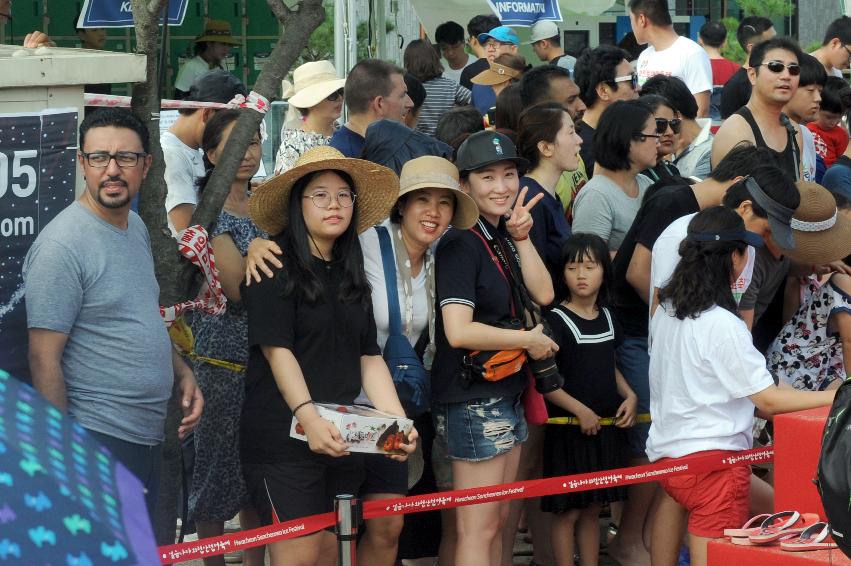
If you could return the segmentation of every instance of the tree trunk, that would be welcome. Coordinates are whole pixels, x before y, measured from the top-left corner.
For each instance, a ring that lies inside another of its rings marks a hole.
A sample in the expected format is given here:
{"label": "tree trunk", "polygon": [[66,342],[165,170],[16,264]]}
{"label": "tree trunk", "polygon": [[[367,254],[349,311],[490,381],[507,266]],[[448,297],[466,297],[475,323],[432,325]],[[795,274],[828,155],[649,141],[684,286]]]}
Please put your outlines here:
{"label": "tree trunk", "polygon": [[[167,227],[165,201],[167,189],[164,178],[164,164],[159,139],[159,114],[161,105],[157,81],[157,54],[160,19],[165,0],[132,0],[138,52],[147,56],[147,81],[133,85],[132,111],[148,126],[153,163],[140,191],[139,211],[150,233],[157,279],[160,286],[160,304],[167,306],[194,297],[200,284],[197,270],[179,255],[176,244]],[[277,95],[281,81],[306,45],[312,32],[324,21],[325,13],[321,0],[301,0],[291,9],[280,0],[267,0],[269,7],[284,29],[269,59],[254,85],[254,91],[271,101]],[[233,129],[223,153],[193,215],[190,225],[200,224],[209,230],[221,211],[233,180],[250,141],[263,118],[263,114],[245,108]],[[181,410],[174,395],[168,407],[159,493],[154,523],[155,537],[159,545],[174,543],[181,480],[180,444],[177,438],[177,426],[181,417]]]}

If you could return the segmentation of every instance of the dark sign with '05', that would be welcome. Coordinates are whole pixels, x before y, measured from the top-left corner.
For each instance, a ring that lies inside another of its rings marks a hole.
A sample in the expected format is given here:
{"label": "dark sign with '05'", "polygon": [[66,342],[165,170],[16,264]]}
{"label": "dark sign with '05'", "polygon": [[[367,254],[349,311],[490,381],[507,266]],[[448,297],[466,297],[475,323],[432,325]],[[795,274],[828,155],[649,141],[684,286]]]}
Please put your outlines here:
{"label": "dark sign with '05'", "polygon": [[19,376],[28,376],[27,359],[27,334],[23,284],[21,269],[28,250],[43,227],[73,201],[76,175],[77,125],[77,112],[70,110],[49,110],[38,113],[0,114],[0,368]]}

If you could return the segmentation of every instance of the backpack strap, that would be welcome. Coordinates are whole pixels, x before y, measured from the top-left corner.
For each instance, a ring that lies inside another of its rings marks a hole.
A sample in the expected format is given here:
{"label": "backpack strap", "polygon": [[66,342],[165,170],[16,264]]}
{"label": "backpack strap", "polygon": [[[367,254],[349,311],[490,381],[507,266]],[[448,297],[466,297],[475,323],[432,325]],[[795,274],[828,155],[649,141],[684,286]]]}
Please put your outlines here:
{"label": "backpack strap", "polygon": [[389,329],[389,335],[402,335],[401,313],[399,303],[395,257],[392,246],[389,232],[385,226],[377,225],[373,227],[377,233],[381,252],[386,290],[388,301]]}

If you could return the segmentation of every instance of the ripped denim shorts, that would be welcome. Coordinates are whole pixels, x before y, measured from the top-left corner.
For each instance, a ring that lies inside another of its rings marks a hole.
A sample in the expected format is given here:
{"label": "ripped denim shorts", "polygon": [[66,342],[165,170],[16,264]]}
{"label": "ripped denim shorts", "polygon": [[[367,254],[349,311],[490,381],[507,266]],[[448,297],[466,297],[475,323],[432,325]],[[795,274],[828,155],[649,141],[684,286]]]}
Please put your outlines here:
{"label": "ripped denim shorts", "polygon": [[432,405],[432,411],[436,432],[445,447],[447,457],[451,460],[461,460],[473,462],[488,460],[505,453],[524,442],[528,435],[523,406],[520,396],[477,399],[455,403]]}

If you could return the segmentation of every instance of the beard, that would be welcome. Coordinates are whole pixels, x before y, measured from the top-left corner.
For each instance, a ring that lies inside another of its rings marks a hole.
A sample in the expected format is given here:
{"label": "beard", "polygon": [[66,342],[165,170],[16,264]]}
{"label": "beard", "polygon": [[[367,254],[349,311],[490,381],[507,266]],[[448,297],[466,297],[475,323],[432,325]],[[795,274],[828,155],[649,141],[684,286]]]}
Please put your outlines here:
{"label": "beard", "polygon": [[[107,196],[102,192],[106,189],[104,182],[100,185],[96,194],[96,201],[105,208],[114,209],[119,209],[128,205],[131,200],[130,192],[127,183],[122,180],[121,182],[126,190],[125,194],[113,197]],[[116,181],[110,181],[114,183]]]}

